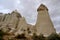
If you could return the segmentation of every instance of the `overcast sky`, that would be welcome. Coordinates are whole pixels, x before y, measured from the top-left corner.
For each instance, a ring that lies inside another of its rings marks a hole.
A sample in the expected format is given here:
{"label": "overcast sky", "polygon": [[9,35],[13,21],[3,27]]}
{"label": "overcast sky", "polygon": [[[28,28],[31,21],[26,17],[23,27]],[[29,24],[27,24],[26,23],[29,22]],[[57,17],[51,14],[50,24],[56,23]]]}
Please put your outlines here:
{"label": "overcast sky", "polygon": [[37,15],[37,10],[38,6],[42,3],[44,4],[48,7],[50,16],[55,28],[56,28],[57,32],[60,32],[60,0],[0,0],[0,12],[7,13],[12,11],[13,10],[17,9],[20,13],[20,14],[26,18],[27,23],[34,24],[36,23]]}

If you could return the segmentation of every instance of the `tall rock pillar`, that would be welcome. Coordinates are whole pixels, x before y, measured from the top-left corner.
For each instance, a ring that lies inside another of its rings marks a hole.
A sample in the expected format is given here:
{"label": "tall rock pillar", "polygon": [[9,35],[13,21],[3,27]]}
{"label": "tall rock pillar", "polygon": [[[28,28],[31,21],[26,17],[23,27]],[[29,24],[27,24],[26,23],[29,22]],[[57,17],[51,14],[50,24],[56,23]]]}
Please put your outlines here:
{"label": "tall rock pillar", "polygon": [[37,17],[36,28],[37,32],[36,32],[39,36],[39,34],[50,35],[51,33],[55,33],[56,32],[54,28],[53,24],[49,16],[48,10],[46,6],[42,4],[41,4],[37,10],[38,13]]}

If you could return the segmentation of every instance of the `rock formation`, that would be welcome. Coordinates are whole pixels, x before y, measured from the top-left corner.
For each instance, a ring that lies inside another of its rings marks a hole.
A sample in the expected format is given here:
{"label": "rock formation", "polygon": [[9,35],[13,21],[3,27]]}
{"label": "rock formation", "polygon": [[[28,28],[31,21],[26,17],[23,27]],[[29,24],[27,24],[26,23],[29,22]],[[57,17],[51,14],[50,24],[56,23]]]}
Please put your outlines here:
{"label": "rock formation", "polygon": [[53,25],[52,21],[51,21],[49,16],[47,7],[45,5],[41,4],[39,8],[37,9],[37,13],[38,12],[36,25],[32,25],[28,24],[27,23],[24,17],[21,16],[20,13],[16,12],[18,11],[16,10],[12,12],[7,14],[4,14],[0,13],[0,30],[1,30],[7,33],[12,33],[16,35],[24,33],[28,36],[28,35],[32,35],[34,33],[38,34],[39,36],[39,34],[50,35],[51,33],[55,33],[56,32]]}
{"label": "rock formation", "polygon": [[8,33],[12,33],[16,35],[24,33],[27,35],[28,34],[28,30],[32,33],[34,32],[31,32],[33,27],[33,25],[27,24],[25,18],[20,15],[21,14],[17,12],[17,10],[14,11],[10,13],[6,14],[4,14],[0,13],[0,30],[2,30],[4,32]]}
{"label": "rock formation", "polygon": [[11,13],[3,15],[1,19],[3,20],[1,21],[0,22],[0,27],[1,25],[0,29],[1,29],[5,32],[11,32],[11,30],[13,30],[18,26],[19,18],[21,18],[21,15],[16,11],[14,11]]}
{"label": "rock formation", "polygon": [[37,32],[36,32],[39,36],[39,34],[50,35],[51,33],[55,33],[56,32],[52,22],[49,16],[48,9],[45,5],[41,4],[37,10],[38,14],[37,17],[37,21],[35,27],[36,25],[36,28]]}

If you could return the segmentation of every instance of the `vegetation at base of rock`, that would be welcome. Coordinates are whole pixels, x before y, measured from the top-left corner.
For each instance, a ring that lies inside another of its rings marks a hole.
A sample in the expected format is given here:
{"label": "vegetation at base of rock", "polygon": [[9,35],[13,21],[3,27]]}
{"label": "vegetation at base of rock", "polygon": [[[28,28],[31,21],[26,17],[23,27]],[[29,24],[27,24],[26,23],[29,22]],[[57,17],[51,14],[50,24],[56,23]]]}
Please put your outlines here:
{"label": "vegetation at base of rock", "polygon": [[45,40],[45,37],[42,35],[44,34],[42,34],[38,36],[34,33],[33,36],[33,40]]}
{"label": "vegetation at base of rock", "polygon": [[3,40],[3,36],[6,34],[1,30],[0,31],[0,40]]}
{"label": "vegetation at base of rock", "polygon": [[26,39],[25,34],[20,34],[22,35],[18,35],[14,38],[21,39]]}
{"label": "vegetation at base of rock", "polygon": [[52,33],[49,37],[48,35],[48,40],[60,40],[60,36],[58,34],[54,33]]}
{"label": "vegetation at base of rock", "polygon": [[[56,33],[52,33],[50,36],[46,37],[42,34],[39,35],[39,36],[34,33],[32,34],[34,35],[29,37],[32,39],[28,39],[25,35],[24,33],[22,34],[20,34],[16,36],[15,37],[10,39],[8,37],[7,39],[10,40],[60,40],[60,36]],[[0,30],[0,40],[3,40],[3,38],[5,35],[10,36],[8,34],[3,32],[3,31]],[[6,39],[5,39],[5,40],[6,40]]]}

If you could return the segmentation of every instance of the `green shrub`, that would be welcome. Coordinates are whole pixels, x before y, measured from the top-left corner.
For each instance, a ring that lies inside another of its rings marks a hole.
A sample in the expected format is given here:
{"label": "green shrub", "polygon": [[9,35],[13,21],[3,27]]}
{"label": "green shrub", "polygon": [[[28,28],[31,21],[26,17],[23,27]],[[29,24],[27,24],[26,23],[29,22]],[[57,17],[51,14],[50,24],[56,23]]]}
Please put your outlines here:
{"label": "green shrub", "polygon": [[26,39],[25,34],[22,34],[17,36],[14,38],[21,39]]}
{"label": "green shrub", "polygon": [[45,40],[45,36],[44,38],[43,34],[41,34],[38,36],[39,40]]}
{"label": "green shrub", "polygon": [[3,40],[3,37],[5,33],[4,32],[0,30],[0,40]]}
{"label": "green shrub", "polygon": [[60,36],[58,34],[54,33],[52,33],[49,37],[48,35],[48,40],[60,40]]}
{"label": "green shrub", "polygon": [[33,40],[39,40],[37,35],[34,33],[33,34],[33,38],[32,36]]}
{"label": "green shrub", "polygon": [[45,38],[42,34],[38,36],[34,33],[33,36],[33,40],[45,40]]}

